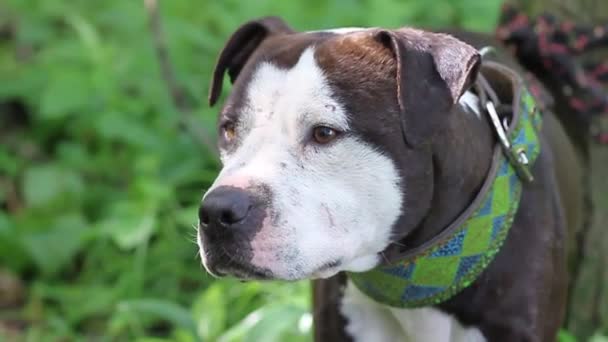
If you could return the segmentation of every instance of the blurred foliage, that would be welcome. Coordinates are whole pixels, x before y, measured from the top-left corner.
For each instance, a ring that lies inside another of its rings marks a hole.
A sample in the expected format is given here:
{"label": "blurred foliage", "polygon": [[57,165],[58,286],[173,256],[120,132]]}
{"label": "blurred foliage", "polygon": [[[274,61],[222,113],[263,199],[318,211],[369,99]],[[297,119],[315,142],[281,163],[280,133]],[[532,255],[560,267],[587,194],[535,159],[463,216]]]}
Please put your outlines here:
{"label": "blurred foliage", "polygon": [[[307,283],[242,283],[232,280],[213,281],[201,268],[194,242],[197,204],[219,168],[213,151],[208,151],[178,127],[180,114],[173,106],[160,75],[142,1],[108,0],[5,0],[0,3],[0,338],[33,341],[97,340],[102,341],[251,341],[310,340],[311,321]],[[370,0],[249,1],[173,0],[161,2],[161,14],[170,56],[180,84],[185,88],[198,124],[213,130],[216,110],[206,106],[207,86],[216,56],[231,32],[246,20],[263,15],[280,15],[296,29],[305,30],[344,26],[457,26],[488,31],[493,29],[501,0],[424,1]]]}

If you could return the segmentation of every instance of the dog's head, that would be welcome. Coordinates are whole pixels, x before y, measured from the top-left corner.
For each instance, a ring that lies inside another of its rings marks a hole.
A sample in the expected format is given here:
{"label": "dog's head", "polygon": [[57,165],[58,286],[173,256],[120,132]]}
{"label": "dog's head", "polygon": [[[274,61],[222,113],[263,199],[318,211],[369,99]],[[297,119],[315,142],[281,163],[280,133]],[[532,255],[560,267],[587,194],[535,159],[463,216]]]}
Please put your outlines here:
{"label": "dog's head", "polygon": [[349,29],[296,33],[278,18],[262,18],[245,24],[234,33],[219,56],[210,91],[210,105],[215,104],[221,92],[224,73],[228,71],[234,86],[219,115],[219,146],[223,168],[212,186],[205,195],[199,213],[199,241],[203,263],[209,272],[216,275],[230,275],[245,279],[283,279],[290,280],[330,276],[342,270],[363,271],[373,268],[380,260],[379,254],[397,238],[405,235],[419,223],[430,206],[433,182],[432,159],[428,146],[456,102],[472,81],[479,65],[480,57],[474,48],[448,35],[415,30]]}

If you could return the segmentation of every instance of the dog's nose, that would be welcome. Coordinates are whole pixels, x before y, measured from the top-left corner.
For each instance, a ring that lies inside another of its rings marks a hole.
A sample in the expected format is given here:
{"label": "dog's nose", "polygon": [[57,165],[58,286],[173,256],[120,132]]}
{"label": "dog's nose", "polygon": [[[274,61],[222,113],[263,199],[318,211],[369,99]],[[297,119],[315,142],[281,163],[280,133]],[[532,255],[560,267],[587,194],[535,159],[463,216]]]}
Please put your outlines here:
{"label": "dog's nose", "polygon": [[244,220],[251,209],[252,203],[250,197],[246,191],[242,189],[231,187],[219,187],[207,195],[199,209],[199,221],[204,226],[220,226],[228,228],[237,224]]}

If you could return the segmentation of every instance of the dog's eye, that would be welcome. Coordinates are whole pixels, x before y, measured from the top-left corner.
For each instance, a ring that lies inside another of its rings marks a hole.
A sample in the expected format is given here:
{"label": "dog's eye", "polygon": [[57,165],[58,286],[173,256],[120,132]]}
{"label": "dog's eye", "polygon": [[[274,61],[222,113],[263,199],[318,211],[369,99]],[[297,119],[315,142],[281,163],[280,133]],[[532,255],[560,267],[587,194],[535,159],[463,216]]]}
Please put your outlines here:
{"label": "dog's eye", "polygon": [[313,129],[313,139],[319,144],[326,144],[330,142],[336,138],[338,136],[339,132],[332,128],[325,126],[318,126]]}
{"label": "dog's eye", "polygon": [[224,122],[221,126],[220,131],[221,129],[221,134],[225,140],[229,142],[233,140],[235,138],[236,134],[235,126],[234,122],[230,121]]}

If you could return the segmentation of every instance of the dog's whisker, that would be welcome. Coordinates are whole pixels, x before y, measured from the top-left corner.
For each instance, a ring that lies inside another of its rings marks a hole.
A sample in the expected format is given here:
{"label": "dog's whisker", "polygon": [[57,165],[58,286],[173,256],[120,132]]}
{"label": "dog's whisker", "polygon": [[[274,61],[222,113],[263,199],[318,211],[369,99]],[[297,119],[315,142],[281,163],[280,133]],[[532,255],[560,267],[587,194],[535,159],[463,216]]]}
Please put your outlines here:
{"label": "dog's whisker", "polygon": [[198,235],[190,232],[185,236],[184,237],[188,242],[193,243],[197,245],[198,245]]}
{"label": "dog's whisker", "polygon": [[390,263],[389,259],[388,259],[384,253],[385,252],[381,252],[379,253],[388,265],[389,262]]}
{"label": "dog's whisker", "polygon": [[393,244],[401,247],[407,247],[406,245],[396,240],[392,241],[389,241],[389,244]]}

